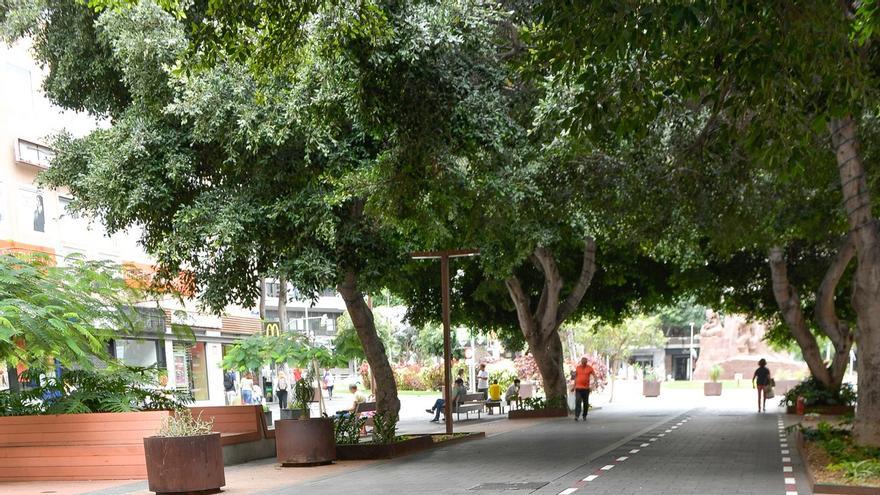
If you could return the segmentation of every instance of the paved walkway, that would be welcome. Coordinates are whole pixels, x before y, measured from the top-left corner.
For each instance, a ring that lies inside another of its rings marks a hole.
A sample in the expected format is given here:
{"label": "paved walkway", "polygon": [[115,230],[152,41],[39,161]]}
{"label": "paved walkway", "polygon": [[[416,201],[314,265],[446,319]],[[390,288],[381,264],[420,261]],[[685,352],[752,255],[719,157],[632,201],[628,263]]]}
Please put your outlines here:
{"label": "paved walkway", "polygon": [[[277,467],[271,459],[226,468],[227,495],[335,494],[355,492],[359,495],[399,493],[443,493],[476,495],[699,494],[809,495],[794,447],[789,445],[781,424],[786,419],[775,410],[761,415],[751,411],[750,391],[735,391],[720,398],[706,398],[694,393],[671,393],[660,399],[634,399],[600,407],[585,423],[568,419],[513,421],[490,416],[485,420],[456,423],[458,431],[486,431],[489,438],[455,445],[396,460],[373,462],[340,462],[335,465],[304,469]],[[102,495],[147,494],[145,482],[118,482],[112,485],[96,483],[0,484],[0,493],[12,495],[45,493]],[[414,417],[404,424],[404,430],[437,431],[443,427]]]}

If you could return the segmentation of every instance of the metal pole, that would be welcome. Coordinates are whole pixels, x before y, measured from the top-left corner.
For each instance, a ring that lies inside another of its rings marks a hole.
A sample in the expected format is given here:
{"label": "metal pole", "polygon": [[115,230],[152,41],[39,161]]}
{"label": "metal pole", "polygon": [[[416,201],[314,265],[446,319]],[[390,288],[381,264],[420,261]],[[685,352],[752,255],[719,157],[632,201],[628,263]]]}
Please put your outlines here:
{"label": "metal pole", "polygon": [[451,364],[451,338],[449,296],[449,258],[447,254],[440,257],[441,263],[441,287],[444,348],[444,381],[445,385],[444,394],[444,406],[446,430],[447,436],[453,433],[452,415],[451,392],[452,383],[451,382],[452,375]]}
{"label": "metal pole", "polygon": [[689,382],[692,379],[693,361],[694,349],[693,340],[694,324],[692,321],[690,324],[690,340],[688,366],[688,372],[687,374]]}

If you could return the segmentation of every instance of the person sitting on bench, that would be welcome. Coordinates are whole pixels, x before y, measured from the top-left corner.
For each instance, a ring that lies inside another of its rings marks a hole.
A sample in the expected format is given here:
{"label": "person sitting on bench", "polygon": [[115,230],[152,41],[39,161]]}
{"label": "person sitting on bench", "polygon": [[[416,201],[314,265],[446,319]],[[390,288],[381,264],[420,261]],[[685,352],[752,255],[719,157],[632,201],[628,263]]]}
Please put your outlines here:
{"label": "person sitting on bench", "polygon": [[[465,394],[468,392],[464,385],[464,380],[460,378],[455,380],[455,384],[451,392],[451,398],[454,410],[456,405],[461,403]],[[445,402],[444,398],[440,398],[435,401],[434,406],[430,409],[426,409],[426,412],[435,415],[431,422],[439,422],[440,416],[444,410]]]}
{"label": "person sitting on bench", "polygon": [[505,401],[509,406],[513,401],[518,403],[519,399],[520,389],[520,381],[517,377],[506,391],[505,396]]}

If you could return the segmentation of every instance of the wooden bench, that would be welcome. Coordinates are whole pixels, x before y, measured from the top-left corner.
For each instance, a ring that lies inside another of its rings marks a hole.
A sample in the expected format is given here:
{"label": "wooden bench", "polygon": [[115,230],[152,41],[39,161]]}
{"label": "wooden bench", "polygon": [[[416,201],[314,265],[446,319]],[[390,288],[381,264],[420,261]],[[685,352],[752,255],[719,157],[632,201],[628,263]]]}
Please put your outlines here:
{"label": "wooden bench", "polygon": [[[364,402],[359,404],[358,404],[355,410],[355,414],[361,416],[365,413],[375,413],[377,410],[376,402]],[[372,428],[375,424],[372,415],[367,415],[369,416],[364,417],[365,420],[363,433],[366,434],[366,427]]]}
{"label": "wooden bench", "polygon": [[221,444],[225,446],[256,441],[266,438],[274,437],[274,430],[269,430],[265,422],[262,406],[258,405],[243,405],[239,406],[219,406],[189,407],[192,416],[204,420],[213,420],[213,431],[221,434]]}
{"label": "wooden bench", "polygon": [[485,407],[485,401],[482,393],[476,393],[472,394],[466,394],[462,396],[462,401],[456,404],[453,410],[459,420],[460,420],[460,414],[465,413],[467,418],[471,412],[476,412],[479,420],[481,414]]}
{"label": "wooden bench", "polygon": [[117,480],[146,478],[146,468],[142,438],[155,435],[159,429],[163,420],[170,415],[170,411],[148,411],[144,412],[22,416],[0,417],[0,482],[43,480]]}
{"label": "wooden bench", "polygon": [[504,404],[503,400],[499,399],[500,400],[496,400],[488,399],[485,403],[488,414],[493,414],[493,408],[499,408],[499,414],[504,414]]}

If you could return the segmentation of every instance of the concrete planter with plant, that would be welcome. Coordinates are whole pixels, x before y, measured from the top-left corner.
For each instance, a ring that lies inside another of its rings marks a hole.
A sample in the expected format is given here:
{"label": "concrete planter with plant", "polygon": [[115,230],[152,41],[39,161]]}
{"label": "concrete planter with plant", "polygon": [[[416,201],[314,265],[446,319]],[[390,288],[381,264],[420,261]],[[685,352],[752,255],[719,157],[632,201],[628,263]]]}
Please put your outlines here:
{"label": "concrete planter with plant", "polygon": [[219,493],[225,484],[225,474],[220,434],[212,432],[213,423],[195,418],[187,411],[180,411],[164,421],[157,435],[143,439],[149,490],[161,494],[202,494]]}
{"label": "concrete planter with plant", "polygon": [[704,382],[704,396],[720,396],[722,393],[722,384],[719,380],[721,375],[723,372],[723,368],[716,364],[711,367],[709,374],[710,382]]}
{"label": "concrete planter with plant", "polygon": [[643,395],[646,397],[657,397],[660,395],[661,387],[660,381],[653,368],[647,368],[644,373],[643,380]]}
{"label": "concrete planter with plant", "polygon": [[294,406],[292,410],[297,412],[297,419],[281,419],[275,423],[275,431],[277,460],[283,467],[301,467],[333,463],[337,459],[333,420],[327,417],[311,418],[309,403],[312,399],[315,389],[312,385],[313,376],[311,372],[305,377],[298,381],[294,387]]}

